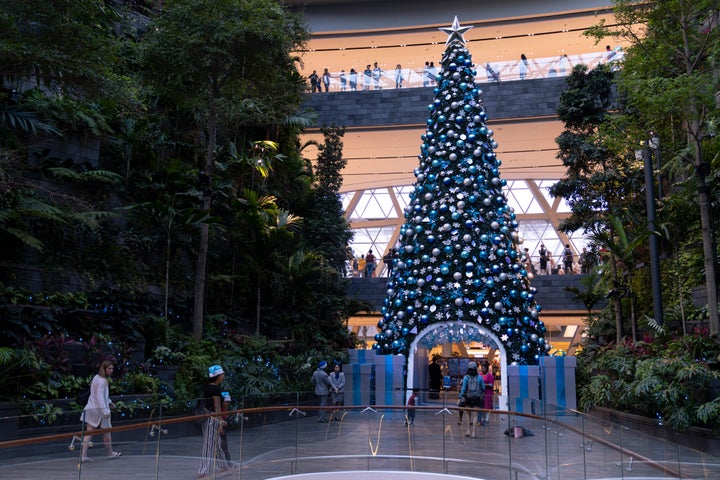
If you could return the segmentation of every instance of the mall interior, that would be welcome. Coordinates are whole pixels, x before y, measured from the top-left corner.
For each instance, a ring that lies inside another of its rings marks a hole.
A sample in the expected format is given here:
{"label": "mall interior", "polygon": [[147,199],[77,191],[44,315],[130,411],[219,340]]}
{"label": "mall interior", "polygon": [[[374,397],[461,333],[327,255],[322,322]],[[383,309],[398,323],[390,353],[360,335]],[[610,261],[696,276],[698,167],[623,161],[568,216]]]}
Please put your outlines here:
{"label": "mall interior", "polygon": [[[339,410],[337,421],[316,421],[326,411],[298,396],[250,399],[243,410],[228,412],[239,425],[227,434],[233,461],[208,475],[197,475],[203,443],[199,425],[187,418],[163,418],[165,405],[143,404],[147,411],[113,429],[113,443],[124,457],[105,462],[99,434],[92,449],[93,463],[81,461],[75,424],[64,432],[34,441],[29,437],[5,443],[0,452],[0,478],[52,479],[118,478],[192,479],[239,478],[246,480],[407,479],[615,480],[622,478],[653,479],[720,479],[720,464],[705,449],[687,441],[663,438],[662,418],[642,432],[608,419],[567,411],[533,401],[510,414],[497,408],[476,434],[465,432],[465,421],[447,394],[416,407],[409,423],[409,408],[368,395],[368,400],[355,404],[366,408]],[[327,68],[331,78],[329,92],[311,95],[342,95],[358,101],[373,92],[342,91],[341,72],[362,71],[376,63],[385,72],[376,90],[396,89],[394,71],[399,64],[404,76],[403,89],[433,89],[424,85],[425,62],[439,63],[448,36],[438,28],[449,26],[456,17],[462,25],[474,27],[463,34],[477,66],[479,87],[491,80],[485,65],[490,64],[502,83],[521,82],[519,64],[522,53],[530,63],[528,79],[568,75],[567,64],[584,63],[590,66],[620,58],[625,45],[619,42],[598,44],[583,34],[588,27],[613,20],[608,0],[287,0],[292,7],[305,11],[312,34],[304,51],[298,52],[304,77]],[[347,219],[355,235],[352,246],[355,257],[372,250],[381,258],[396,242],[414,179],[425,123],[415,120],[388,128],[382,125],[363,125],[346,128],[343,154],[347,161],[341,193]],[[547,188],[565,175],[554,140],[563,129],[555,114],[522,118],[497,116],[490,110],[488,126],[495,131],[506,195],[517,216],[521,237],[535,262],[542,243],[557,257],[566,243],[578,254],[585,244],[581,232],[563,233],[556,229],[569,210],[563,202],[548,195]],[[436,329],[437,342],[427,335],[421,356],[449,360],[448,367],[462,370],[472,358],[491,362],[497,351],[481,332],[475,341],[450,342],[438,340],[449,332]],[[580,306],[542,310],[554,350],[569,354],[583,328],[586,311]],[[369,339],[375,334],[379,311],[369,311],[350,318],[349,327]],[[372,385],[396,395],[401,382],[388,382],[387,356],[377,363]],[[581,275],[536,275],[538,289],[560,290]],[[386,272],[381,260],[376,278],[353,278],[359,289],[373,284],[381,293]],[[307,130],[305,140],[323,140],[319,127]],[[0,417],[0,430],[18,422],[7,413]],[[316,158],[317,151],[303,151],[305,158]],[[561,356],[544,358],[559,361],[575,359]],[[370,364],[357,366],[359,371],[370,372]],[[398,364],[396,378],[407,372]],[[150,415],[147,422],[138,423],[142,414]],[[358,358],[372,352],[357,350]]]}
{"label": "mall interior", "polygon": [[[619,39],[601,43],[585,35],[586,29],[601,22],[612,24],[614,19],[609,1],[595,0],[538,2],[531,0],[515,0],[480,2],[447,1],[304,0],[290,3],[305,12],[312,33],[304,51],[299,52],[301,72],[307,78],[315,71],[319,76],[327,69],[330,76],[329,92],[361,98],[350,86],[348,76],[351,69],[357,71],[357,91],[396,89],[396,69],[404,79],[401,88],[428,88],[426,62],[439,63],[448,35],[440,29],[449,26],[456,17],[462,26],[472,26],[463,35],[477,67],[477,83],[481,86],[494,80],[483,66],[490,65],[500,82],[521,82],[519,65],[522,54],[529,60],[527,79],[569,75],[572,65],[582,63],[591,66],[621,59],[623,46]],[[347,127],[343,140],[343,155],[348,162],[343,172],[342,198],[346,217],[354,233],[352,244],[353,255],[358,258],[372,250],[379,260],[376,276],[383,277],[387,270],[381,258],[396,243],[414,180],[413,170],[417,165],[424,124],[416,121],[397,126],[368,125]],[[555,138],[562,132],[562,124],[555,115],[519,118],[497,118],[490,109],[488,126],[493,129],[499,145],[496,152],[502,160],[501,175],[507,182],[505,193],[518,218],[520,235],[537,270],[539,246],[545,245],[555,266],[565,245],[569,244],[577,256],[586,243],[581,232],[564,233],[557,230],[559,223],[568,216],[569,209],[563,200],[549,196],[548,188],[564,176],[564,168],[558,159]],[[578,306],[546,313],[556,352],[567,353],[575,350],[586,312]],[[431,351],[431,355],[492,358],[494,349],[477,341],[466,344],[440,345]],[[350,319],[350,328],[363,338],[370,338],[376,333],[377,311],[356,315]],[[368,68],[382,70],[380,82],[365,82],[363,72]],[[306,140],[323,141],[319,128],[307,130]],[[304,154],[313,159],[316,154],[310,147]]]}

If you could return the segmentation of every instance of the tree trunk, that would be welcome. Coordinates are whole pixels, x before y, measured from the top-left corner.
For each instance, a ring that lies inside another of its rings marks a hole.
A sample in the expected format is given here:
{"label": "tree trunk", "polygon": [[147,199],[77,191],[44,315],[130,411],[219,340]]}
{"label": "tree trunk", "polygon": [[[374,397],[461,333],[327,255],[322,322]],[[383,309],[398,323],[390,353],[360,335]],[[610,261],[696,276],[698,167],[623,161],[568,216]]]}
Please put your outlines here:
{"label": "tree trunk", "polygon": [[613,295],[613,301],[616,324],[616,344],[619,345],[622,343],[623,333],[622,305],[620,300],[621,296],[618,290],[619,286],[616,259],[615,255],[610,254],[611,262],[611,268],[614,288],[615,290],[615,295]]}
{"label": "tree trunk", "polygon": [[[209,225],[205,223],[200,225],[200,235],[198,253],[196,264],[194,298],[193,323],[193,336],[197,339],[201,339],[203,334],[204,325],[206,273],[207,267],[207,257],[209,238]],[[207,210],[205,203],[209,204],[209,198],[204,201],[204,210]]]}
{"label": "tree trunk", "polygon": [[[193,322],[193,336],[197,339],[201,339],[203,334],[205,311],[206,276],[207,272],[207,260],[209,240],[209,225],[203,221],[200,226],[200,235],[198,249],[198,254],[196,263],[194,297]],[[209,183],[207,186],[200,185],[203,190],[203,212],[209,212],[212,198],[210,187],[212,179],[213,167],[215,155],[216,141],[216,135],[215,112],[211,109],[208,120],[206,160],[204,173]]]}
{"label": "tree trunk", "polygon": [[258,270],[257,277],[257,292],[256,315],[256,336],[260,336],[260,325],[261,303],[261,285],[260,283],[261,279],[261,275],[260,270]]}
{"label": "tree trunk", "polygon": [[164,311],[165,319],[168,319],[168,307],[169,285],[170,256],[171,254],[170,250],[171,246],[171,237],[169,232],[167,236],[166,255],[165,277],[164,300]]}
{"label": "tree trunk", "polygon": [[636,300],[634,292],[631,291],[630,296],[630,311],[631,329],[632,341],[637,343],[637,329],[636,306]]}
{"label": "tree trunk", "polygon": [[698,167],[697,179],[698,181],[698,201],[700,209],[704,262],[706,285],[706,291],[709,316],[710,336],[717,335],[719,331],[718,302],[717,288],[715,267],[715,254],[711,212],[708,191],[709,189],[705,181],[705,176]]}

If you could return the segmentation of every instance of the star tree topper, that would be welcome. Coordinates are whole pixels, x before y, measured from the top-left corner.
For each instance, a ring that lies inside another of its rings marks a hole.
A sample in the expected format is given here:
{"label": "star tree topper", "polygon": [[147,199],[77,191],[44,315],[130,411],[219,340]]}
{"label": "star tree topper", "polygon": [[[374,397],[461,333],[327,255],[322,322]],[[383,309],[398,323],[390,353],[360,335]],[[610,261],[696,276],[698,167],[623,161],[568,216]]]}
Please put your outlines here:
{"label": "star tree topper", "polygon": [[448,34],[448,39],[445,41],[447,46],[455,40],[457,40],[463,44],[467,43],[462,35],[474,26],[469,26],[461,27],[458,20],[456,15],[451,27],[443,27],[438,29]]}

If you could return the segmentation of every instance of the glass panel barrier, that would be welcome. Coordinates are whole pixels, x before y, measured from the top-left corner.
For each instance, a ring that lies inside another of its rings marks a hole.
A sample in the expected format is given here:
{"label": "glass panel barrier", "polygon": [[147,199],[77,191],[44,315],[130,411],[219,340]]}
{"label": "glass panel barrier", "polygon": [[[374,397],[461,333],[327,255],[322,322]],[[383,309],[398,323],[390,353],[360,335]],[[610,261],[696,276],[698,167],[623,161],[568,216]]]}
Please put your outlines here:
{"label": "glass panel barrier", "polygon": [[[82,462],[82,443],[91,433],[82,429],[79,411],[67,411],[46,407],[31,415],[6,415],[0,418],[0,478],[47,479],[112,479],[143,478],[175,480],[227,478],[261,480],[293,475],[357,471],[352,475],[343,473],[343,478],[391,478],[390,473],[410,472],[420,478],[425,474],[508,480],[648,479],[670,478],[697,479],[720,479],[720,461],[713,455],[684,445],[592,416],[538,402],[522,403],[515,412],[477,410],[477,414],[490,413],[486,424],[468,425],[473,411],[455,406],[429,401],[418,405],[411,423],[404,407],[376,405],[320,409],[313,394],[306,392],[235,398],[220,419],[212,415],[192,416],[194,402],[179,402],[161,398],[126,399],[112,415],[112,429],[94,431],[87,453],[92,462]],[[217,435],[210,436],[215,442],[204,442],[203,431],[211,425]],[[102,436],[110,432],[113,446],[107,451]],[[227,456],[220,454],[222,437],[227,440]],[[108,460],[108,452],[122,452],[122,456]],[[658,426],[658,432],[668,433],[665,427]]]}
{"label": "glass panel barrier", "polygon": [[[569,75],[576,64],[586,64],[590,70],[600,64],[609,63],[619,68],[622,62],[623,52],[619,50],[609,61],[604,53],[591,52],[569,55],[566,67],[558,66],[559,57],[545,57],[532,59],[533,67],[526,79],[558,77]],[[372,80],[366,81],[361,71],[357,76],[356,88],[352,88],[348,72],[344,73],[335,71],[330,72],[330,80],[329,91],[372,91],[398,88],[396,83],[397,71],[393,69],[383,71],[377,83]],[[480,62],[474,66],[477,70],[476,83],[491,83],[522,80],[519,67],[520,59],[506,61],[494,62]],[[435,87],[435,74],[423,68],[402,68],[400,74],[403,78],[401,88]]]}

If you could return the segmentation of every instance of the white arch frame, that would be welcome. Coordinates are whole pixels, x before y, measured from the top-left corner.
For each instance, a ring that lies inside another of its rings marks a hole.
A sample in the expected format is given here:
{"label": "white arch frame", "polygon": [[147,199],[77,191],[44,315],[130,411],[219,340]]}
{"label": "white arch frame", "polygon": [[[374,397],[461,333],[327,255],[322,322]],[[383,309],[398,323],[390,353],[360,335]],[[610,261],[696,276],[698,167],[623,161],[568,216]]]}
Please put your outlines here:
{"label": "white arch frame", "polygon": [[430,324],[417,334],[410,346],[407,362],[407,390],[408,396],[414,386],[420,387],[420,385],[415,385],[415,365],[418,354],[418,347],[423,338],[432,332],[439,329],[455,327],[466,325],[482,332],[482,334],[492,339],[496,346],[500,356],[501,386],[502,395],[499,398],[499,410],[508,410],[507,395],[508,390],[507,359],[507,352],[504,345],[498,337],[490,330],[483,326],[473,322],[461,321],[453,321],[451,322],[441,322]]}

